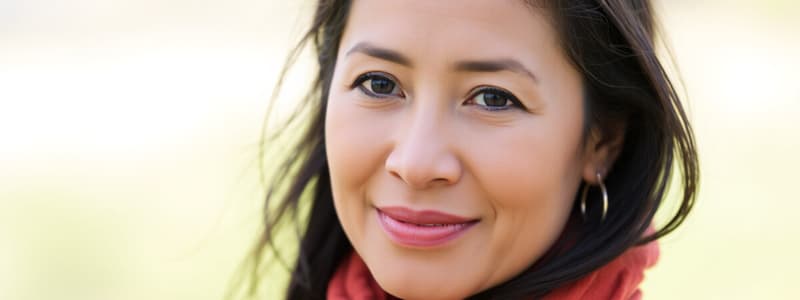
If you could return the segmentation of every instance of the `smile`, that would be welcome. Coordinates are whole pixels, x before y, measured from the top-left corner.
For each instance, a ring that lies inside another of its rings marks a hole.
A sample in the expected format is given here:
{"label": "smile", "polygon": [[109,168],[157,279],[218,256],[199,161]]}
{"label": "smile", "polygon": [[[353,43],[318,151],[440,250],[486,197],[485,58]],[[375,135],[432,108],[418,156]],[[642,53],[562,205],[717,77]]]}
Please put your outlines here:
{"label": "smile", "polygon": [[416,211],[402,207],[384,207],[376,209],[378,220],[381,226],[384,231],[392,241],[402,246],[417,248],[430,248],[440,246],[459,237],[480,221],[479,219],[471,219],[435,211]]}

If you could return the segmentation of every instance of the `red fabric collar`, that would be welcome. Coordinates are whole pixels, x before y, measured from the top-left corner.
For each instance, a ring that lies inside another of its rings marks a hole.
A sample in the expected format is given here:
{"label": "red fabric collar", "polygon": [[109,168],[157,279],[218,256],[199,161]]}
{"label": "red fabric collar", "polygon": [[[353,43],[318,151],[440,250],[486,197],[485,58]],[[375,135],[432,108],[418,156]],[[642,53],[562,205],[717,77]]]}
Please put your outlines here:
{"label": "red fabric collar", "polygon": [[[602,299],[617,300],[636,300],[641,299],[641,293],[638,287],[644,276],[644,270],[654,265],[659,257],[659,250],[657,242],[652,242],[647,245],[631,248],[622,255],[603,267],[574,282],[557,289],[546,296],[544,300]],[[383,300],[396,299],[382,290],[370,273],[360,256],[353,252],[339,267],[329,283],[327,293],[327,300]]]}

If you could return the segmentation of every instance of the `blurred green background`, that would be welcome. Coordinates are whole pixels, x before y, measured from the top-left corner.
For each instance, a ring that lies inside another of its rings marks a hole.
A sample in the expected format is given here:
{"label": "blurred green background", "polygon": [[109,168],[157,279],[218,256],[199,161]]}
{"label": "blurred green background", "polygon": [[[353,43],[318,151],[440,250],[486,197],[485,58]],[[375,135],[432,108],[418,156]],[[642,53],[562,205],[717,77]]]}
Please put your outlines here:
{"label": "blurred green background", "polygon": [[[299,36],[312,9],[310,1],[68,0],[5,0],[0,3],[0,299],[221,299],[234,273],[258,231],[262,192],[258,175],[258,142],[268,99],[288,49]],[[800,168],[800,1],[661,0],[656,3],[682,76],[687,108],[694,123],[701,155],[702,181],[697,207],[683,228],[663,240],[660,264],[648,273],[644,286],[645,299],[800,299],[800,258],[800,197],[797,190]],[[309,82],[301,63],[300,72],[290,79],[277,110],[284,111]]]}

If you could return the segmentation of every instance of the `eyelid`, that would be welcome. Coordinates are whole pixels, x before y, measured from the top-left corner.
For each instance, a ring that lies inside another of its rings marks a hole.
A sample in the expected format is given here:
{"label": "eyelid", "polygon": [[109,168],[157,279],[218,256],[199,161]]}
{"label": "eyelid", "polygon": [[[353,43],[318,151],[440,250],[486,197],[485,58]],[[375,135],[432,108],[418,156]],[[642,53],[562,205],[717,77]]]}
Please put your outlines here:
{"label": "eyelid", "polygon": [[358,75],[350,87],[354,88],[360,85],[365,81],[371,79],[372,77],[379,76],[385,77],[391,80],[397,84],[399,82],[398,81],[395,77],[390,74],[384,72],[378,71],[371,71]]}
{"label": "eyelid", "polygon": [[[388,73],[380,71],[370,71],[362,74],[357,77],[350,86],[351,89],[358,88],[364,93],[371,97],[380,98],[385,98],[393,96],[389,95],[376,94],[363,86],[363,83],[368,80],[378,77],[383,77],[393,82],[399,91],[400,97],[404,97],[405,94],[398,81],[394,76]],[[516,108],[524,111],[529,112],[526,106],[511,92],[503,88],[487,85],[483,85],[475,88],[468,94],[468,100],[472,100],[481,93],[494,92],[499,94],[511,101],[512,105],[504,108],[496,109],[491,109],[483,108],[484,110],[493,111],[502,111],[507,110],[510,108]]]}
{"label": "eyelid", "polygon": [[401,87],[399,81],[391,74],[380,71],[371,71],[362,74],[358,76],[350,86],[350,90],[351,89],[359,88],[363,92],[367,94],[372,97],[381,98],[391,97],[391,95],[386,95],[376,94],[370,91],[362,86],[365,81],[372,79],[376,77],[383,77],[393,82],[395,86],[400,92],[400,96],[404,97],[405,93]]}
{"label": "eyelid", "polygon": [[[497,87],[493,86],[480,86],[470,91],[468,99],[471,100],[481,93],[490,92],[494,92],[502,94],[506,97],[512,102],[512,106],[508,108],[512,108],[515,107],[527,112],[529,111],[525,105],[511,92],[502,88]],[[492,111],[498,111],[507,110],[505,109],[496,109]]]}

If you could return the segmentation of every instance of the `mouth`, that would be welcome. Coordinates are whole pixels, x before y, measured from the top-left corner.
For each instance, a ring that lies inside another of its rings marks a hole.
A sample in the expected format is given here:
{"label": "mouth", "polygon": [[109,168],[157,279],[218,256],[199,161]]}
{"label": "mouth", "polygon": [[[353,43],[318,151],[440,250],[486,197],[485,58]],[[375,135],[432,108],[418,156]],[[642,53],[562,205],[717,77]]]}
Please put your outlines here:
{"label": "mouth", "polygon": [[416,248],[429,248],[441,246],[461,236],[478,223],[481,219],[473,219],[431,210],[420,211],[416,211],[403,207],[383,207],[376,208],[377,216],[383,230],[392,241],[402,246]]}

